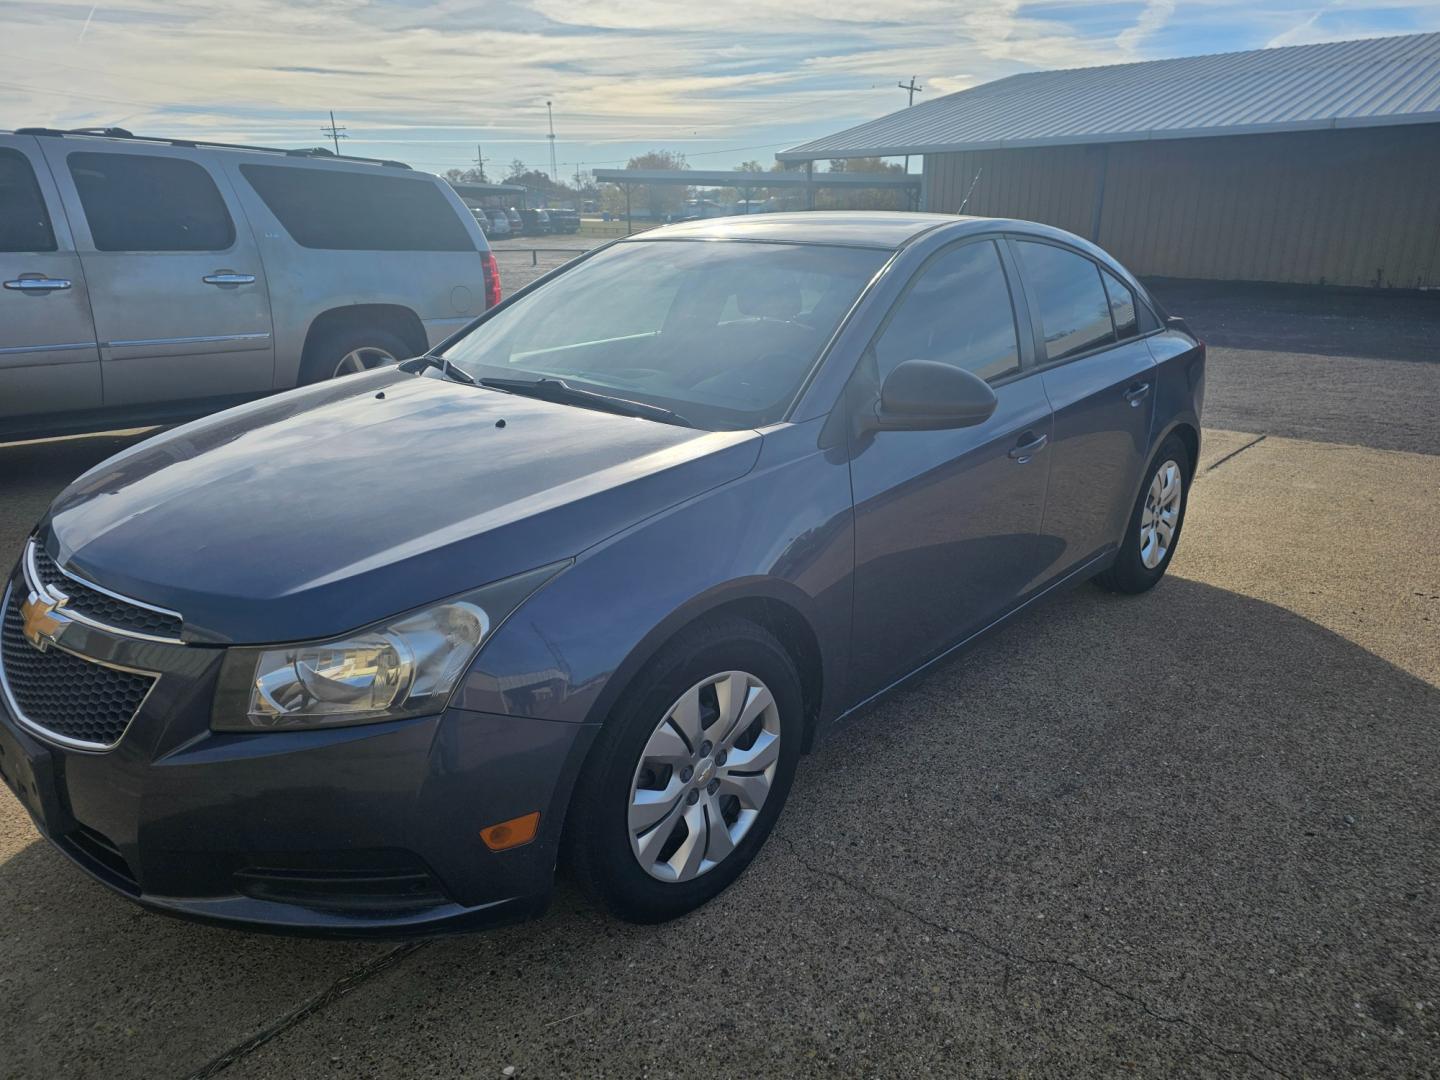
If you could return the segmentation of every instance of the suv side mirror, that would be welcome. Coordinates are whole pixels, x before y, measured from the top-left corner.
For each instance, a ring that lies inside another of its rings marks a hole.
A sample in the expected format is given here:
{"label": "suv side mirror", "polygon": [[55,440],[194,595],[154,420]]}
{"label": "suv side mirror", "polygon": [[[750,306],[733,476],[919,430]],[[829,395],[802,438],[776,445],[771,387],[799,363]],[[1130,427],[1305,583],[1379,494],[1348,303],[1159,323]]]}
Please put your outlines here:
{"label": "suv side mirror", "polygon": [[998,401],[992,388],[982,379],[970,371],[935,361],[912,359],[901,363],[886,377],[872,415],[863,418],[864,427],[881,430],[939,430],[974,426],[987,420],[996,410]]}

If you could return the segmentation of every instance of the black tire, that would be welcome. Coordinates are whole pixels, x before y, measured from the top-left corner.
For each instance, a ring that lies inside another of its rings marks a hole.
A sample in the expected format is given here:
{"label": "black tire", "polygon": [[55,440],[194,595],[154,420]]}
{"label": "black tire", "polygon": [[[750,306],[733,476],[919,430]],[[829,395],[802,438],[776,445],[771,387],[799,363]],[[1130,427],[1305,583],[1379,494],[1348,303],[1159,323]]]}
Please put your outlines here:
{"label": "black tire", "polygon": [[[658,923],[683,915],[715,897],[743,873],[767,838],[788,796],[801,752],[804,723],[801,683],[792,660],[772,634],[747,620],[733,619],[687,630],[664,647],[636,678],[607,720],[577,784],[567,822],[564,847],[568,867],[589,897],[616,917],[633,923]],[[628,819],[632,783],[650,737],[672,706],[692,687],[711,676],[733,670],[751,673],[769,688],[777,706],[780,726],[780,750],[769,792],[754,821],[729,855],[689,881],[658,881],[643,868],[631,848]]]}
{"label": "black tire", "polygon": [[[1194,468],[1187,447],[1177,435],[1170,435],[1162,444],[1147,468],[1143,482],[1114,563],[1095,578],[1096,584],[1108,591],[1130,594],[1142,593],[1152,588],[1160,581],[1172,559],[1180,541]],[[1172,462],[1177,466],[1182,482],[1179,500],[1179,510],[1172,537],[1161,558],[1155,566],[1147,567],[1141,553],[1141,523],[1155,478],[1162,468]]]}
{"label": "black tire", "polygon": [[308,349],[300,370],[299,385],[307,385],[336,377],[336,369],[342,359],[355,350],[377,349],[387,353],[395,362],[416,355],[416,350],[399,336],[383,328],[361,325],[340,328],[326,332],[313,341]]}

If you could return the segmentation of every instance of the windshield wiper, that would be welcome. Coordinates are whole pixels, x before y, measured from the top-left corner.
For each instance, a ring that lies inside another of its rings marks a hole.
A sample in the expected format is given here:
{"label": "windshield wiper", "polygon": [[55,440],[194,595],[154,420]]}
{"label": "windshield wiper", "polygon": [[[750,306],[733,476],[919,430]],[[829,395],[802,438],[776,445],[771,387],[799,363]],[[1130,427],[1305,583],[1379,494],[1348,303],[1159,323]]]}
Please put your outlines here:
{"label": "windshield wiper", "polygon": [[537,379],[480,378],[479,385],[493,389],[559,403],[572,404],[689,427],[695,426],[680,414],[662,407],[575,387],[560,378],[544,377]]}
{"label": "windshield wiper", "polygon": [[406,362],[407,365],[413,363],[438,368],[447,377],[466,384],[473,385],[477,384],[475,378],[450,361],[446,357],[427,352]]}

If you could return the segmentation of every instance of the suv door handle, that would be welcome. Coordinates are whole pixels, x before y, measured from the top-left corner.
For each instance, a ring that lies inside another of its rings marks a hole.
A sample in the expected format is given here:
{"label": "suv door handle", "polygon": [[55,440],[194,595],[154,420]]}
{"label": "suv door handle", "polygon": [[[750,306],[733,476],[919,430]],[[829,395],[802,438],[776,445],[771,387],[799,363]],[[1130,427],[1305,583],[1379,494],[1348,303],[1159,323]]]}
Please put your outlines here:
{"label": "suv door handle", "polygon": [[223,270],[207,275],[202,278],[203,283],[219,286],[226,286],[252,284],[256,281],[255,275]]}
{"label": "suv door handle", "polygon": [[1152,388],[1149,383],[1136,383],[1127,388],[1122,396],[1133,407],[1139,407]]}
{"label": "suv door handle", "polygon": [[39,277],[23,277],[16,279],[3,282],[4,289],[26,292],[41,292],[70,289],[72,285],[71,280]]}
{"label": "suv door handle", "polygon": [[1028,462],[1034,454],[1044,448],[1048,442],[1048,435],[1043,434],[1036,436],[1027,432],[1020,442],[1009,451],[1009,457],[1022,464]]}

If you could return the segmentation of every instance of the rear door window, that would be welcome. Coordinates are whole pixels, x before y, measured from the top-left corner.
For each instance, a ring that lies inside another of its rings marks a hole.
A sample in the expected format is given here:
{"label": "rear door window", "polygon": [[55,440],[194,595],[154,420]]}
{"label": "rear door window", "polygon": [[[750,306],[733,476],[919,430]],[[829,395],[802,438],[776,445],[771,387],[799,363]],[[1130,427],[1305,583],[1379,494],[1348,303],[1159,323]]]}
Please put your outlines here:
{"label": "rear door window", "polygon": [[1015,246],[1019,250],[1024,272],[1036,301],[1043,330],[1047,360],[1054,361],[1067,358],[1113,343],[1116,338],[1110,315],[1110,306],[1096,263],[1077,253],[1046,243],[1018,241]]}
{"label": "rear door window", "polygon": [[879,378],[884,379],[898,364],[911,359],[935,360],[968,370],[984,379],[995,380],[1018,372],[1020,366],[1016,326],[1007,281],[993,241],[966,244],[943,253],[922,269],[892,313],[874,346]]}
{"label": "rear door window", "polygon": [[432,180],[417,176],[371,175],[341,170],[243,163],[240,172],[295,241],[303,247],[317,249],[385,251],[475,251],[477,246],[452,206]]}
{"label": "rear door window", "polygon": [[1102,277],[1116,333],[1121,341],[1137,336],[1139,331],[1135,293],[1117,277],[1109,271],[1102,268]]}
{"label": "rear door window", "polygon": [[137,154],[73,152],[66,159],[97,250],[147,252],[180,251],[222,251],[231,247],[235,239],[235,228],[224,201],[209,172],[198,163],[183,159]]}
{"label": "rear door window", "polygon": [[51,252],[57,249],[50,217],[31,163],[24,154],[9,148],[0,148],[0,252],[14,253]]}

